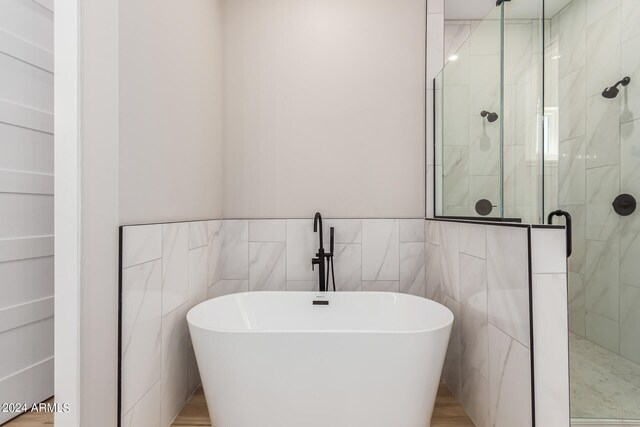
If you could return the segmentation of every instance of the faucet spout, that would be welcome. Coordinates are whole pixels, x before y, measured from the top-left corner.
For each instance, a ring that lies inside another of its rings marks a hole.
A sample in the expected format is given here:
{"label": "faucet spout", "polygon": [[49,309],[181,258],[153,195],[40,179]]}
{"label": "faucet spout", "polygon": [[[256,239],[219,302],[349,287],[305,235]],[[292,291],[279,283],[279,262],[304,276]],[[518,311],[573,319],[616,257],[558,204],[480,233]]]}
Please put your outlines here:
{"label": "faucet spout", "polygon": [[319,230],[319,247],[320,249],[324,249],[323,244],[323,231],[322,216],[320,212],[316,212],[314,219],[314,232],[318,232]]}

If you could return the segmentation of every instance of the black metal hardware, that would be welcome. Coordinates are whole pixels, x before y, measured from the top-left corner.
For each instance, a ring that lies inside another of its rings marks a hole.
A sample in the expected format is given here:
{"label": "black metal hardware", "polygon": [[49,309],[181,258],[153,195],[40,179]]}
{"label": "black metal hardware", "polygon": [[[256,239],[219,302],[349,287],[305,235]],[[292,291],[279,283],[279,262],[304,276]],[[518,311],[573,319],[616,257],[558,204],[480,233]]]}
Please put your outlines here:
{"label": "black metal hardware", "polygon": [[313,300],[313,305],[329,306],[329,301],[327,300]]}
{"label": "black metal hardware", "polygon": [[487,120],[491,123],[492,123],[498,120],[499,117],[497,113],[493,112],[490,112],[486,110],[483,110],[480,114],[482,118],[487,118]]}
{"label": "black metal hardware", "polygon": [[485,199],[480,199],[475,205],[475,209],[478,214],[482,216],[486,216],[490,214],[492,211],[493,207],[496,207],[489,200]]}
{"label": "black metal hardware", "polygon": [[499,6],[505,1],[512,1],[510,0],[497,0],[496,3],[497,8]]}
{"label": "black metal hardware", "polygon": [[[334,227],[330,227],[330,252],[328,253],[324,251],[323,234],[323,223],[321,214],[317,212],[314,218],[314,232],[319,232],[319,248],[315,258],[312,258],[312,270],[315,270],[315,265],[319,265],[319,291],[322,292],[328,291],[329,275],[328,267],[333,268],[334,233]],[[335,277],[332,270],[334,290],[335,292]]]}
{"label": "black metal hardware", "polygon": [[552,224],[553,216],[564,216],[566,221],[566,230],[567,258],[571,256],[572,252],[572,218],[570,214],[566,211],[562,210],[557,210],[552,212],[548,216],[548,224]]}
{"label": "black metal hardware", "polygon": [[636,209],[636,199],[632,195],[628,194],[619,194],[615,199],[612,204],[615,212],[621,216],[628,216],[632,214]]}
{"label": "black metal hardware", "polygon": [[619,89],[617,88],[621,85],[623,86],[627,86],[631,83],[631,78],[627,76],[628,77],[625,77],[621,80],[617,82],[614,86],[608,87],[603,91],[602,95],[603,97],[608,99],[612,99],[616,98],[619,93]]}

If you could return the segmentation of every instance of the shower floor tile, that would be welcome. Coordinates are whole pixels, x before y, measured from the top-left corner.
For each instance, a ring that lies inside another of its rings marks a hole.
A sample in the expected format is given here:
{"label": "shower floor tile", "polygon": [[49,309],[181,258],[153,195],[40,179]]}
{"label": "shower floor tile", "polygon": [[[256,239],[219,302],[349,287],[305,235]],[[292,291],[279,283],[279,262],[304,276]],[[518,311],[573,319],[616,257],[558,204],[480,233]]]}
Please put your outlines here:
{"label": "shower floor tile", "polygon": [[640,366],[575,334],[570,333],[570,368],[571,400],[571,418],[640,420]]}

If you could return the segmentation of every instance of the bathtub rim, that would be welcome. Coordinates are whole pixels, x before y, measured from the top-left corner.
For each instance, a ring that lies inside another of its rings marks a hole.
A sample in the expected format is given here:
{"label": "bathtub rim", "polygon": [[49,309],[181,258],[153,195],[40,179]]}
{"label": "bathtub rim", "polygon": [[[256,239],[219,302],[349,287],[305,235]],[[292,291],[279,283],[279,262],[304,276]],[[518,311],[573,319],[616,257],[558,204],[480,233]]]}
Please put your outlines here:
{"label": "bathtub rim", "polygon": [[335,292],[299,291],[248,291],[225,295],[209,299],[198,304],[190,309],[187,313],[186,318],[188,327],[195,327],[202,330],[222,334],[236,334],[249,335],[254,334],[258,335],[269,334],[358,334],[368,335],[370,334],[389,335],[409,335],[430,333],[442,330],[448,327],[452,328],[455,317],[450,309],[444,305],[434,300],[418,296],[396,292],[370,291],[354,291],[336,292],[339,294],[351,294],[355,295],[372,294],[379,294],[400,296],[403,298],[427,300],[430,304],[435,304],[444,312],[447,317],[447,321],[439,323],[432,327],[412,330],[374,330],[352,329],[278,329],[268,330],[234,329],[215,328],[193,321],[193,317],[192,312],[203,304],[210,304],[212,300],[232,299],[242,295],[261,294],[270,294],[274,295],[291,294],[303,294],[308,295],[315,294],[320,298],[328,294],[332,294]]}

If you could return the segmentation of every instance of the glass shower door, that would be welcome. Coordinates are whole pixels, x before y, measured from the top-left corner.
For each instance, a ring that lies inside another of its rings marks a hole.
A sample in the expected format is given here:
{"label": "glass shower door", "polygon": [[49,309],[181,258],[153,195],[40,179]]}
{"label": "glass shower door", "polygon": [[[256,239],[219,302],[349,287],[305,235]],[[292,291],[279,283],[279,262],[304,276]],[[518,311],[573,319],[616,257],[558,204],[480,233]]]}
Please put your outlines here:
{"label": "glass shower door", "polygon": [[546,144],[558,147],[546,153],[545,163],[556,162],[558,174],[548,181],[556,183],[555,203],[547,203],[547,211],[558,208],[568,211],[573,217],[573,253],[569,260],[571,413],[576,423],[586,420],[640,420],[640,212],[633,210],[633,199],[640,197],[640,2],[635,0],[611,0],[603,3],[572,0],[547,18],[550,23],[550,37],[547,42],[546,65],[545,118],[548,124]]}

